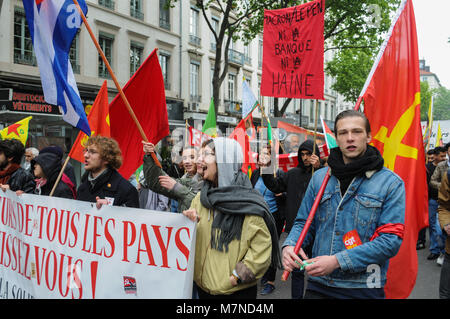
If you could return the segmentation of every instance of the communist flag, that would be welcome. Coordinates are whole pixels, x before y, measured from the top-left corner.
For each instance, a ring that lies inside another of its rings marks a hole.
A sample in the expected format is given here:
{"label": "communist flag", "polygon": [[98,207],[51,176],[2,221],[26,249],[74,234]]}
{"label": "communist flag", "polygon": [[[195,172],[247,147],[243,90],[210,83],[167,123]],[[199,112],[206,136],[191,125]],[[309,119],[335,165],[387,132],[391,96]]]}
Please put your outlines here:
{"label": "communist flag", "polygon": [[24,146],[25,146],[28,136],[29,126],[29,122],[32,118],[32,116],[29,116],[1,130],[0,129],[0,133],[1,139],[16,139],[21,141]]}
{"label": "communist flag", "polygon": [[372,144],[380,150],[385,162],[385,166],[401,177],[405,184],[406,194],[405,231],[402,245],[397,255],[390,260],[385,291],[387,298],[407,298],[415,285],[418,267],[416,245],[419,230],[428,225],[427,187],[424,152],[420,120],[420,89],[418,47],[414,12],[411,0],[403,0],[391,27],[390,34],[383,45],[360,97],[364,102],[364,111],[370,122],[372,133]]}
{"label": "communist flag", "polygon": [[[87,118],[91,129],[91,136],[98,135],[110,137],[109,110],[108,96],[107,85],[106,79],[98,93]],[[89,137],[84,132],[80,131],[75,142],[74,143],[70,152],[68,156],[82,163],[84,162],[84,155],[83,151],[85,147],[85,144]]]}

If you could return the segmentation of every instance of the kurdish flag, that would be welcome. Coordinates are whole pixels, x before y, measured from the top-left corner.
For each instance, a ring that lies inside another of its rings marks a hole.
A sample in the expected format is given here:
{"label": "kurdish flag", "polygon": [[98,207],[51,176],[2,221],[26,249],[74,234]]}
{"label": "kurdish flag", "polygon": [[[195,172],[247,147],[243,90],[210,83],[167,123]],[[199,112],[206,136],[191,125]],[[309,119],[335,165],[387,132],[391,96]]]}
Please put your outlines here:
{"label": "kurdish flag", "polygon": [[2,139],[16,139],[21,141],[24,146],[25,146],[28,137],[29,125],[29,121],[31,120],[32,116],[23,119],[7,127],[0,131],[0,135]]}
{"label": "kurdish flag", "polygon": [[214,102],[213,98],[212,98],[206,119],[202,129],[202,132],[212,137],[217,137],[216,116],[215,111]]}
{"label": "kurdish flag", "polygon": [[322,117],[320,117],[324,134],[326,143],[329,150],[332,148],[338,147],[335,136],[334,135],[329,127],[327,126]]}

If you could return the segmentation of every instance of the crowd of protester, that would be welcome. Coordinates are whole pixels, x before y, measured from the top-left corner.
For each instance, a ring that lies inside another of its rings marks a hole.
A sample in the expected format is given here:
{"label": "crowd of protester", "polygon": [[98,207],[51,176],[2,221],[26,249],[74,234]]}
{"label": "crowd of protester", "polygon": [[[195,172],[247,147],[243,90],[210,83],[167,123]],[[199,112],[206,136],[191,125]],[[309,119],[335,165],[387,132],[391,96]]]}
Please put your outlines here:
{"label": "crowd of protester", "polygon": [[[368,119],[361,112],[345,111],[336,117],[334,130],[338,147],[331,150],[327,160],[319,159],[319,149],[310,139],[300,143],[290,138],[287,145],[289,152],[297,152],[298,166],[287,171],[273,170],[271,163],[273,148],[271,144],[259,144],[257,166],[250,177],[241,171],[244,158],[241,147],[235,140],[219,137],[205,142],[199,150],[188,145],[179,151],[181,161],[167,161],[167,157],[156,154],[162,166],[156,164],[151,154],[159,152],[153,143],[143,142],[144,157],[142,171],[127,180],[118,173],[123,159],[118,143],[112,138],[95,136],[88,139],[84,152],[84,173],[78,186],[72,165],[64,166],[63,150],[58,146],[50,146],[42,149],[26,148],[17,140],[0,140],[0,186],[3,191],[10,190],[20,195],[25,193],[73,199],[95,203],[99,209],[103,204],[179,213],[198,223],[197,228],[193,298],[257,298],[257,282],[261,287],[260,295],[270,295],[276,288],[276,270],[289,270],[292,274],[291,294],[293,299],[308,298],[384,298],[384,287],[389,259],[398,252],[404,231],[405,197],[404,183],[396,174],[384,167],[384,161],[379,151],[369,144],[372,138]],[[450,214],[449,175],[450,143],[442,147],[437,147],[427,153],[427,176],[429,203],[429,260],[436,260],[441,267],[440,298],[450,298]],[[293,248],[307,220],[310,209],[326,174],[330,174],[329,182],[299,254],[295,253]],[[380,286],[368,288],[366,268],[374,263],[380,267]],[[417,250],[426,248],[426,228],[419,232]],[[357,244],[349,248],[345,240],[350,233]],[[287,234],[286,241],[278,243],[283,231]]]}

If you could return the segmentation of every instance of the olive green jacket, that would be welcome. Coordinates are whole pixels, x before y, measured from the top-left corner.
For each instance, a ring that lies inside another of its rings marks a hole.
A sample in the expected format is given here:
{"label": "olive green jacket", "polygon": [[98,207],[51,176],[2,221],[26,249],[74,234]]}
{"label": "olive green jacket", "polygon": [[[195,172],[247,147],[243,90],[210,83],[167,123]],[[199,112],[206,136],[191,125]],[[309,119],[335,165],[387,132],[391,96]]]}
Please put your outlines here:
{"label": "olive green jacket", "polygon": [[[201,289],[210,294],[215,295],[228,295],[237,291],[256,285],[258,279],[262,277],[268,268],[271,262],[272,242],[270,233],[263,218],[256,215],[246,215],[242,227],[242,234],[240,240],[236,239],[232,240],[228,246],[228,251],[224,252],[211,248],[211,230],[214,217],[214,212],[201,205],[200,196],[199,192],[193,200],[190,208],[196,209],[199,219],[197,226],[194,268],[194,281]],[[236,269],[238,274],[241,278],[247,278],[246,282],[233,286],[231,283],[230,278],[234,269]]]}

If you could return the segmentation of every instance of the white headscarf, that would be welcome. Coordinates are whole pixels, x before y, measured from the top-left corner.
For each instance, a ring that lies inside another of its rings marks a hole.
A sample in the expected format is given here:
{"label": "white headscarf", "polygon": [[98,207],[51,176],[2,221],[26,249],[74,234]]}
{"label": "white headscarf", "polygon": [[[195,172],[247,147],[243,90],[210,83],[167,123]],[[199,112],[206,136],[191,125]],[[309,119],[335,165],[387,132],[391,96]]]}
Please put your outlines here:
{"label": "white headscarf", "polygon": [[242,149],[239,143],[233,139],[222,137],[218,137],[213,139],[214,143],[218,175],[218,187],[230,186],[235,179],[237,175],[241,170],[243,164],[244,158],[243,154]]}

